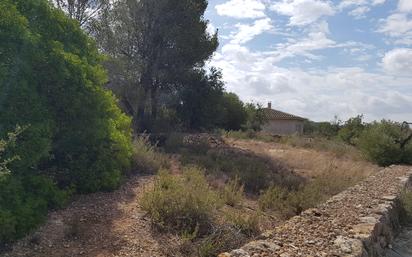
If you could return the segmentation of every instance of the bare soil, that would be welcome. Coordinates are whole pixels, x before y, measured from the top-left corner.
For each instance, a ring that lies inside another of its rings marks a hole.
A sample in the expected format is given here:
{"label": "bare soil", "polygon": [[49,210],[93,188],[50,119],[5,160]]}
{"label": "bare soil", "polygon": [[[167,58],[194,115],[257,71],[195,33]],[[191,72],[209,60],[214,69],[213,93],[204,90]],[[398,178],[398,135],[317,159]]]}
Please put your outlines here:
{"label": "bare soil", "polygon": [[151,186],[153,181],[153,175],[135,176],[131,178],[118,190],[114,192],[100,193],[79,196],[66,208],[49,214],[47,222],[36,232],[28,236],[14,245],[12,250],[0,256],[5,257],[73,257],[77,256],[92,257],[106,257],[137,256],[141,257],[158,256],[179,256],[178,251],[173,247],[179,245],[179,240],[177,236],[165,233],[161,233],[152,228],[151,222],[139,205],[139,199],[146,188]]}

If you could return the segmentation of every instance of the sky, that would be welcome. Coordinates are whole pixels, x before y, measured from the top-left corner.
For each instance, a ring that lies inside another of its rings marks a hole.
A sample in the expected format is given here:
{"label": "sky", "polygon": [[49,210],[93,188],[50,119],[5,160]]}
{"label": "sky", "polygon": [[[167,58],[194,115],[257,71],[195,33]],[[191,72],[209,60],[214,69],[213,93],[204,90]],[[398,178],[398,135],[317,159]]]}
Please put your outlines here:
{"label": "sky", "polygon": [[208,29],[211,33],[218,30],[220,46],[208,65],[220,68],[228,91],[237,93],[243,101],[259,103],[266,105],[270,100],[273,108],[318,121],[331,121],[336,114],[342,121],[362,113],[367,121],[386,119],[412,122],[412,0],[209,0],[209,5],[204,17],[210,21]]}

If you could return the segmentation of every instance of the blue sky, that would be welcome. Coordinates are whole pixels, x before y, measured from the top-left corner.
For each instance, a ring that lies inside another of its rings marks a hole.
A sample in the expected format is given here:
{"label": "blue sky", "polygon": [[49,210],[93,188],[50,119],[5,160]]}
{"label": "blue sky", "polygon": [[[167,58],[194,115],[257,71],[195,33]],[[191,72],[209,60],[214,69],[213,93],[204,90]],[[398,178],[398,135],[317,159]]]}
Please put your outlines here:
{"label": "blue sky", "polygon": [[364,114],[366,120],[379,120],[383,118],[400,121],[407,120],[412,121],[412,0],[217,0],[209,0],[209,6],[205,16],[210,22],[209,31],[219,30],[220,47],[211,60],[209,65],[218,67],[222,70],[227,89],[238,94],[242,100],[266,104],[270,100],[274,108],[316,120],[332,120],[335,115],[344,120],[358,114]]}

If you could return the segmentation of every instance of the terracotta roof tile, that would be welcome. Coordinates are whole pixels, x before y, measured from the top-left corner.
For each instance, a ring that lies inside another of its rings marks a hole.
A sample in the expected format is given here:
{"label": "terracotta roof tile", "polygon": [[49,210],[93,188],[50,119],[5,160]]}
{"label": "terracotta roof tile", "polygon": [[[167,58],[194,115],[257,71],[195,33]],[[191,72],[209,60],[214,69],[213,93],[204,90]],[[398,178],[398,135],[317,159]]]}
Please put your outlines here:
{"label": "terracotta roof tile", "polygon": [[307,119],[298,116],[287,113],[273,109],[265,108],[263,108],[263,112],[266,119],[271,120],[305,120]]}

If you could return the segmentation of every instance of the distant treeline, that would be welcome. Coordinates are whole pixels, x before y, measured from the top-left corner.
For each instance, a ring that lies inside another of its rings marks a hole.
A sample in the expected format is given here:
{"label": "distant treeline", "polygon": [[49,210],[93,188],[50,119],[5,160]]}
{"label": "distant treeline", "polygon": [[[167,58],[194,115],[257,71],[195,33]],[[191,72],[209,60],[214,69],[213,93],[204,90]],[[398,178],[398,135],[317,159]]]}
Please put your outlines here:
{"label": "distant treeline", "polygon": [[384,166],[392,164],[412,164],[412,131],[407,124],[403,123],[395,122],[388,120],[376,121],[369,123],[364,122],[362,114],[343,122],[336,119],[332,122],[318,122],[306,121],[304,125],[304,131],[305,135],[328,138],[334,140],[339,140],[358,148],[365,154],[365,157],[378,164]]}

